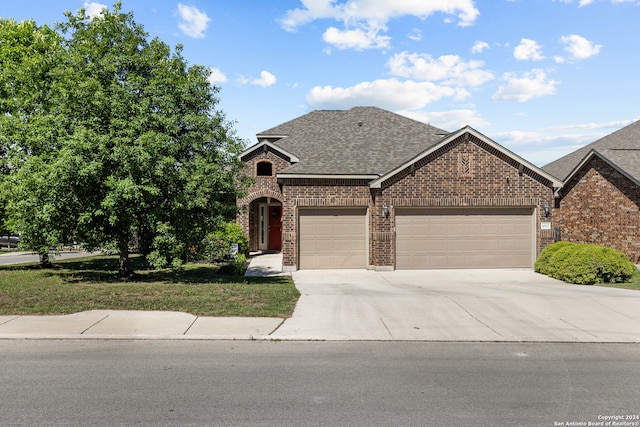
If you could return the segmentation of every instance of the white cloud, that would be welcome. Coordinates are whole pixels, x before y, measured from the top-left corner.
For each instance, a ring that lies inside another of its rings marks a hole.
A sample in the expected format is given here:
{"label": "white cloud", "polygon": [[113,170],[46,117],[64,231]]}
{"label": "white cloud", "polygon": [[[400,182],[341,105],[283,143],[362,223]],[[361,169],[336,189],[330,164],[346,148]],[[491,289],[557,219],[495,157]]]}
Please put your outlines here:
{"label": "white cloud", "polygon": [[495,78],[492,73],[483,69],[484,62],[475,60],[466,62],[456,55],[443,55],[438,58],[434,58],[427,54],[420,54],[404,52],[392,56],[387,65],[388,65],[392,74],[397,76],[428,81],[440,81],[446,84],[451,84],[459,86],[479,86]]}
{"label": "white cloud", "polygon": [[403,110],[415,110],[446,97],[450,97],[459,100],[467,98],[471,95],[463,89],[437,85],[431,82],[400,81],[394,79],[378,80],[370,82],[363,82],[351,87],[346,88],[327,86],[322,87],[318,86],[313,88],[307,95],[307,103],[314,108],[331,108],[344,109],[359,105],[374,105],[394,111]]}
{"label": "white cloud", "polygon": [[543,166],[592,142],[604,136],[607,133],[563,133],[551,128],[531,131],[508,131],[487,135],[502,145],[510,149],[529,161],[538,166]]}
{"label": "white cloud", "polygon": [[544,59],[541,53],[541,48],[536,41],[524,38],[523,38],[518,46],[514,49],[513,56],[518,60],[531,60],[536,61]]}
{"label": "white cloud", "polygon": [[228,80],[225,74],[220,70],[216,68],[211,68],[210,70],[210,74],[207,80],[212,84],[219,83],[224,83],[228,81]]}
{"label": "white cloud", "polygon": [[567,36],[561,36],[560,42],[565,45],[565,49],[569,54],[571,59],[577,60],[586,59],[596,55],[600,52],[602,45],[597,45],[583,37],[578,35],[569,35]]}
{"label": "white cloud", "polygon": [[359,50],[375,48],[388,48],[390,45],[390,37],[379,35],[381,29],[375,28],[364,29],[360,28],[352,30],[340,30],[334,27],[329,27],[323,35],[323,40],[339,49],[352,49]]}
{"label": "white cloud", "polygon": [[414,41],[418,41],[422,40],[422,31],[419,29],[415,29],[411,31],[411,32],[408,36],[408,38]]}
{"label": "white cloud", "polygon": [[108,9],[107,5],[95,2],[84,2],[83,7],[85,9],[86,15],[93,19],[94,18],[101,15],[101,14],[104,9]]}
{"label": "white cloud", "polygon": [[189,6],[179,3],[178,6],[178,12],[181,20],[178,25],[185,35],[194,38],[204,38],[208,25],[211,20],[204,12],[202,12],[193,6]]}
{"label": "white cloud", "polygon": [[287,11],[281,22],[282,27],[287,30],[292,30],[297,27],[319,19],[331,18],[345,22],[355,22],[360,21],[384,23],[391,19],[410,15],[419,17],[423,19],[437,12],[452,15],[457,15],[461,26],[471,25],[479,15],[479,11],[475,6],[473,0],[446,0],[430,1],[408,0],[348,0],[339,4],[334,0],[301,0],[303,7]]}
{"label": "white cloud", "polygon": [[442,112],[414,111],[397,111],[397,113],[421,122],[430,124],[447,131],[454,131],[468,125],[477,128],[489,125],[489,122],[480,116],[476,111],[467,109],[461,109],[459,110],[453,110]]}
{"label": "white cloud", "polygon": [[483,52],[485,50],[490,48],[489,44],[483,41],[476,41],[472,47],[471,52],[475,54]]}
{"label": "white cloud", "polygon": [[288,31],[293,31],[298,27],[319,19],[331,19],[344,23],[344,29],[330,28],[324,33],[324,40],[341,49],[352,48],[358,49],[371,48],[388,48],[390,41],[390,37],[379,35],[387,30],[386,24],[389,20],[406,16],[414,16],[424,19],[435,13],[440,13],[457,16],[459,26],[467,26],[473,24],[479,13],[472,0],[439,0],[435,1],[405,0],[349,0],[339,3],[335,0],[301,0],[302,7],[286,11],[285,15],[280,21],[281,27]]}
{"label": "white cloud", "polygon": [[544,71],[540,69],[536,69],[525,73],[520,78],[512,73],[507,73],[504,77],[507,83],[499,88],[498,92],[493,95],[492,99],[497,100],[502,100],[524,102],[537,97],[554,94],[559,83],[558,81],[548,79]]}
{"label": "white cloud", "polygon": [[635,119],[629,120],[614,121],[601,123],[594,123],[570,124],[559,126],[554,126],[550,128],[552,130],[556,132],[559,131],[564,131],[562,132],[577,130],[599,130],[605,135],[613,132],[629,125],[640,119],[640,117],[636,117]]}
{"label": "white cloud", "polygon": [[251,84],[260,86],[265,87],[269,87],[275,84],[277,80],[275,75],[265,70],[263,70],[260,74],[260,78],[255,79],[250,81]]}
{"label": "white cloud", "polygon": [[[586,6],[592,4],[596,0],[579,0],[578,3],[578,7],[581,7]],[[613,4],[630,3],[637,2],[637,0],[611,0],[612,5]],[[562,3],[570,4],[574,2],[574,0],[555,0],[553,1],[558,1]]]}

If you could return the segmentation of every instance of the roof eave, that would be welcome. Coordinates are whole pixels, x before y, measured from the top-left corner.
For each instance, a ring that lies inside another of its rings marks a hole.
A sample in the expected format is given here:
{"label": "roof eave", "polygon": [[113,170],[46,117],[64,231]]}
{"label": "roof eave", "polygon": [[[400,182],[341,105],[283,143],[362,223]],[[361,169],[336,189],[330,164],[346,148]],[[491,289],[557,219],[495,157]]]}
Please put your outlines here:
{"label": "roof eave", "polygon": [[266,146],[282,154],[290,159],[291,163],[296,163],[300,161],[298,157],[291,153],[279,147],[268,141],[263,140],[252,146],[248,148],[239,155],[241,159],[247,155],[257,150],[261,149],[265,149]]}
{"label": "roof eave", "polygon": [[279,173],[276,175],[277,179],[342,179],[365,180],[371,180],[375,179],[379,177],[379,175],[359,175],[337,174],[314,174],[292,173]]}

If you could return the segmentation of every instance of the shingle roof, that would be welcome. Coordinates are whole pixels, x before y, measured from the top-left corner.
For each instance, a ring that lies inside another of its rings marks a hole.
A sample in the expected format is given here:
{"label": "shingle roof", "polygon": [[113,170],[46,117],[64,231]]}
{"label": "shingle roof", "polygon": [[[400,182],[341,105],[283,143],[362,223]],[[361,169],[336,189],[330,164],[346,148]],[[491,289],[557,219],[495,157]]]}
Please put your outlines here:
{"label": "shingle roof", "polygon": [[565,181],[572,172],[589,153],[593,150],[600,154],[637,181],[640,181],[640,121],[636,122],[575,151],[541,168],[555,177]]}
{"label": "shingle roof", "polygon": [[380,175],[385,173],[439,142],[448,132],[437,128],[376,107],[355,107],[348,110],[317,110],[257,134],[259,140],[269,139],[274,145],[296,155],[301,161],[280,172],[287,174],[318,175]]}

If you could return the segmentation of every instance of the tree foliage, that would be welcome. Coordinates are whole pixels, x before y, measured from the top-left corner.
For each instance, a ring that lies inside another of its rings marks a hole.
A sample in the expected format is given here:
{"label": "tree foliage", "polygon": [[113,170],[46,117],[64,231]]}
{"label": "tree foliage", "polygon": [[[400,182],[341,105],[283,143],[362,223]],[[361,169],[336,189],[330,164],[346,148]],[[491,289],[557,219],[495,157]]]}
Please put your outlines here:
{"label": "tree foliage", "polygon": [[54,118],[51,114],[53,100],[51,96],[52,78],[55,69],[59,67],[63,57],[62,38],[48,26],[38,27],[34,21],[17,22],[0,18],[0,154],[3,183],[3,191],[0,198],[6,212],[4,220],[9,222],[11,228],[22,231],[22,245],[40,252],[42,264],[48,264],[48,248],[59,243],[66,232],[65,227],[64,208],[56,198],[56,190],[53,186],[56,171],[49,165],[56,160],[56,147],[58,136]]}
{"label": "tree foliage", "polygon": [[46,31],[53,43],[56,61],[39,59],[50,65],[32,75],[24,61],[20,62],[26,81],[37,80],[44,87],[13,96],[30,107],[37,91],[41,91],[42,106],[20,114],[4,108],[9,141],[9,173],[3,186],[10,213],[31,248],[35,249],[73,239],[92,250],[106,243],[115,243],[120,253],[120,273],[124,276],[132,274],[128,255],[134,238],[157,267],[180,264],[187,255],[188,249],[221,223],[235,215],[235,198],[243,190],[238,155],[243,146],[222,112],[216,109],[218,89],[208,82],[209,70],[199,65],[189,66],[183,56],[181,46],[172,49],[157,38],[151,40],[141,25],[136,24],[131,13],[122,13],[120,2],[93,19],[81,9],[76,15],[66,12],[66,22],[59,24],[56,32],[32,24],[32,32]]}

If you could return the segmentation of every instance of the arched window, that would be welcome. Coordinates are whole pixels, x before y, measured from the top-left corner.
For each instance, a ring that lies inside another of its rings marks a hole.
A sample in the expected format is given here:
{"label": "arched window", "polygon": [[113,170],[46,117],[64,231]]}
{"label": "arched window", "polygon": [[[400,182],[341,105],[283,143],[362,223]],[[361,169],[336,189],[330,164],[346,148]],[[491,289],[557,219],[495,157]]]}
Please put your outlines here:
{"label": "arched window", "polygon": [[257,164],[257,176],[272,176],[272,165],[270,162],[262,161]]}

